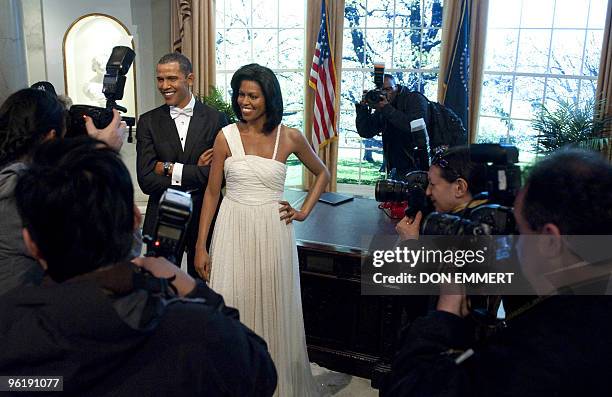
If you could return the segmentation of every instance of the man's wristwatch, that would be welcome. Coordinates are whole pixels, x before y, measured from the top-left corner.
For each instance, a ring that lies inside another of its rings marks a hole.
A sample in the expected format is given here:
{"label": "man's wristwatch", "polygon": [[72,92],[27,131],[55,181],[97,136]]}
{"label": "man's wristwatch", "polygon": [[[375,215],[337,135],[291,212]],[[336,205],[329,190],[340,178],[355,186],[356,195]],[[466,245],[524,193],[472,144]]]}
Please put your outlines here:
{"label": "man's wristwatch", "polygon": [[163,164],[163,168],[164,176],[169,176],[172,164],[171,162],[164,162]]}

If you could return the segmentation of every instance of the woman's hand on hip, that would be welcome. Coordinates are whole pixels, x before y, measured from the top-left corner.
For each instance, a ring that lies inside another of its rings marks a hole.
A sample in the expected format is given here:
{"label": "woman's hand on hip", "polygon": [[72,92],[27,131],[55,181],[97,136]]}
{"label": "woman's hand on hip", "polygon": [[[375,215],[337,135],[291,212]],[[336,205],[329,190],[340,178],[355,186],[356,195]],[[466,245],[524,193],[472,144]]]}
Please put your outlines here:
{"label": "woman's hand on hip", "polygon": [[307,215],[302,211],[297,210],[291,207],[291,205],[286,201],[280,201],[281,206],[279,209],[280,215],[281,213],[280,219],[285,221],[286,224],[290,224],[293,220],[302,221],[306,219]]}

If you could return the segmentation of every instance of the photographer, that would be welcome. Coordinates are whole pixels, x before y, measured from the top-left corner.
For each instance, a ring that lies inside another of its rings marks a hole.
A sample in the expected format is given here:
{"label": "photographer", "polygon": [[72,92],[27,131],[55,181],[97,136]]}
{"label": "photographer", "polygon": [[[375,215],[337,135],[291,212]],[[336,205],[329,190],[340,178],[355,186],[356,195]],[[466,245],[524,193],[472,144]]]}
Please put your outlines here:
{"label": "photographer", "polygon": [[[31,88],[18,91],[7,98],[0,108],[0,284],[0,296],[16,287],[24,285],[36,285],[41,282],[43,274],[38,263],[26,252],[21,233],[22,223],[17,212],[14,191],[18,173],[27,168],[32,153],[44,141],[63,137],[66,127],[66,108],[58,101],[54,90],[44,90]],[[114,110],[114,117],[109,126],[101,130],[96,129],[89,117],[86,121],[87,132],[91,135],[105,142],[118,151],[123,143],[125,128],[118,112]]]}
{"label": "photographer", "polygon": [[[428,175],[429,182],[427,187],[426,194],[431,200],[436,211],[447,213],[457,213],[467,211],[485,203],[487,200],[473,200],[473,196],[485,190],[486,177],[484,166],[474,163],[470,159],[470,149],[466,145],[449,149],[436,155],[432,160]],[[423,215],[419,211],[414,218],[405,217],[397,223],[396,230],[402,240],[418,238]]]}
{"label": "photographer", "polygon": [[424,119],[429,130],[429,101],[421,93],[409,91],[406,87],[396,84],[395,79],[391,74],[385,74],[382,89],[382,95],[378,103],[370,107],[367,102],[365,92],[361,102],[356,104],[356,126],[358,134],[363,138],[372,138],[382,132],[383,150],[388,172],[395,168],[399,176],[416,169],[413,151],[414,144],[411,133],[410,122],[420,118]]}
{"label": "photographer", "polygon": [[[54,281],[42,287],[15,289],[0,300],[0,373],[23,376],[63,376],[63,390],[71,395],[153,396],[159,395],[271,396],[276,386],[276,374],[264,341],[239,322],[237,310],[224,306],[222,297],[163,258],[140,258],[128,263],[133,231],[139,227],[141,216],[133,202],[133,189],[129,172],[116,152],[95,140],[84,137],[45,143],[35,154],[31,166],[20,176],[15,191],[16,202],[24,224],[23,236],[28,249]],[[139,265],[148,272],[138,270]]]}
{"label": "photographer", "polygon": [[[85,124],[85,128],[88,135],[93,138],[104,142],[112,148],[118,151],[122,148],[124,140],[127,130],[127,126],[126,122],[122,121],[119,112],[115,109],[113,109],[113,117],[108,126],[102,129],[97,129],[91,117],[84,115]],[[72,101],[68,96],[57,95],[54,87],[50,82],[44,81],[39,81],[31,86],[30,88],[47,92],[53,97],[57,99],[68,113],[72,105]],[[69,129],[67,125],[65,129]]]}
{"label": "photographer", "polygon": [[[564,292],[578,293],[577,286],[558,284],[540,292],[538,297],[517,310],[507,313],[505,322],[500,324],[493,335],[477,344],[473,341],[472,323],[466,320],[467,308],[465,295],[441,295],[437,309],[413,323],[392,366],[392,371],[382,395],[475,396],[597,396],[610,394],[608,378],[612,368],[609,358],[612,353],[612,322],[609,315],[612,309],[612,299],[607,296],[562,296]],[[578,265],[596,271],[603,263],[588,263],[571,244],[572,235],[612,235],[612,166],[596,153],[573,150],[558,152],[535,165],[515,202],[514,212],[520,234],[517,252],[523,272],[528,279],[534,280],[538,276],[556,274],[561,270],[573,269]],[[610,275],[609,271],[604,279],[596,281],[607,287]]]}

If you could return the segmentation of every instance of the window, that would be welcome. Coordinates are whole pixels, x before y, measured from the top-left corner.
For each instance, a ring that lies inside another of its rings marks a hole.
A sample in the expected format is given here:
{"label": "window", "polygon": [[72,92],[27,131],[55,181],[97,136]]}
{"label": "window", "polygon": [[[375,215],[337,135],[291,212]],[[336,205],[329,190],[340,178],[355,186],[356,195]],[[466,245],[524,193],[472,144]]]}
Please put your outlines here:
{"label": "window", "polygon": [[608,0],[560,0],[518,1],[490,0],[484,75],[480,109],[478,142],[501,142],[514,144],[520,149],[521,161],[529,161],[533,156],[534,133],[529,125],[541,103],[552,108],[559,99],[581,103],[594,99],[602,45],[603,30]]}
{"label": "window", "polygon": [[[305,0],[285,1],[281,0],[216,0],[216,40],[217,86],[224,94],[227,101],[231,101],[231,90],[230,83],[233,73],[241,66],[255,62],[272,69],[278,78],[283,95],[284,107],[283,124],[303,131],[305,13]],[[302,173],[301,164],[293,154],[287,161],[288,169],[286,186],[298,186],[302,184]]]}
{"label": "window", "polygon": [[406,86],[411,90],[420,91],[433,100],[437,97],[437,81],[441,48],[442,0],[346,0],[345,7],[342,67],[340,126],[338,164],[338,183],[373,185],[379,179],[382,162],[382,150],[380,137],[370,140],[362,140],[356,132],[354,103],[360,101],[363,89],[373,89],[373,62],[385,62],[386,72],[395,75],[398,83]]}

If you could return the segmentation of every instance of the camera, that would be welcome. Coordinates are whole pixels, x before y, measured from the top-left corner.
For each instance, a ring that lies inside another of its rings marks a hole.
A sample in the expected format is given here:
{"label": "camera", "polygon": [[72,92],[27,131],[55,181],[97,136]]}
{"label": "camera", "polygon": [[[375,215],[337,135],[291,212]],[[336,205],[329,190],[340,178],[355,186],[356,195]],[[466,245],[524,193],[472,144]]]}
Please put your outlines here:
{"label": "camera", "polygon": [[436,212],[429,215],[425,220],[422,226],[422,233],[425,235],[466,235],[483,236],[512,234],[516,226],[512,211],[512,208],[495,204],[486,204],[477,207],[472,210],[467,219],[457,215]]}
{"label": "camera", "polygon": [[374,63],[374,83],[376,87],[375,89],[367,91],[365,95],[365,100],[369,107],[373,107],[377,105],[381,100],[381,96],[385,95],[382,90],[384,82],[384,69],[385,71],[384,63]]}
{"label": "camera", "polygon": [[410,122],[412,139],[413,139],[413,158],[416,169],[423,171],[428,171],[430,166],[430,152],[429,137],[427,131],[426,124],[423,118],[419,118]]}
{"label": "camera", "polygon": [[428,183],[428,177],[427,172],[430,165],[430,154],[429,140],[424,120],[421,118],[411,122],[411,129],[414,144],[412,157],[417,170],[408,173],[400,180],[395,179],[396,168],[392,170],[389,179],[381,180],[377,181],[375,188],[375,198],[377,202],[394,203],[406,203],[407,207],[399,209],[394,208],[398,206],[392,204],[386,206],[398,210],[404,210],[404,215],[408,217],[413,218],[420,211],[425,216],[433,211],[433,205],[426,195]]}
{"label": "camera", "polygon": [[375,199],[379,202],[392,202],[397,203],[406,202],[407,204],[404,214],[409,217],[414,217],[419,210],[425,215],[429,214],[433,210],[431,202],[426,195],[426,191],[428,184],[428,179],[427,172],[423,171],[412,171],[405,176],[403,181],[388,179],[377,181],[375,188]]}
{"label": "camera", "polygon": [[193,211],[191,195],[188,193],[169,188],[163,194],[160,199],[154,236],[144,236],[143,239],[146,243],[147,247],[147,256],[164,257],[178,266],[177,259],[181,257],[184,246],[186,231]]}
{"label": "camera", "polygon": [[517,164],[519,155],[518,150],[515,146],[495,144],[474,144],[470,146],[470,158],[472,162],[485,165],[486,174],[486,191],[489,201],[508,206],[512,206],[515,198],[521,187],[521,175],[520,168]]}
{"label": "camera", "polygon": [[[117,109],[123,112],[128,110],[115,102],[123,98],[127,72],[131,66],[135,57],[135,53],[131,48],[123,46],[115,46],[106,65],[106,73],[103,79],[103,87],[102,91],[106,98],[106,108],[86,105],[72,105],[69,112],[69,122],[66,137],[71,137],[87,135],[84,117],[86,115],[91,117],[96,128],[102,129],[108,126],[113,117],[112,108]],[[130,136],[131,134],[131,128],[135,123],[134,117],[121,117],[130,128]]]}

